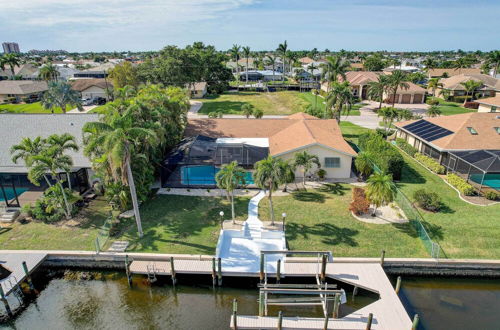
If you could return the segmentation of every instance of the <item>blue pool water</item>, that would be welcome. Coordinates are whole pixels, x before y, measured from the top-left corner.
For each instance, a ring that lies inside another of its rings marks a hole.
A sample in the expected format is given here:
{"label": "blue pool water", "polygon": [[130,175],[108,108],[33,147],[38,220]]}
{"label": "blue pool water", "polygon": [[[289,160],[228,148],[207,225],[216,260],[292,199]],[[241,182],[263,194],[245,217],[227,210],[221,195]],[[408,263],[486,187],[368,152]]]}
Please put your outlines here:
{"label": "blue pool water", "polygon": [[[216,185],[215,175],[220,169],[216,167],[212,166],[184,166],[181,168],[182,184],[189,185]],[[251,172],[246,172],[245,180],[246,184],[254,184],[253,178]]]}
{"label": "blue pool water", "polygon": [[[11,188],[4,187],[4,190],[8,200],[13,200],[11,199],[15,198],[14,190]],[[17,195],[19,196],[23,193],[29,189],[25,188],[16,188]],[[4,196],[2,191],[0,188],[0,201],[4,201]]]}
{"label": "blue pool water", "polygon": [[[483,185],[486,186],[490,187],[497,190],[500,190],[500,174],[486,174],[483,181]],[[481,182],[483,175],[481,174],[473,174],[470,176],[470,180],[474,181],[476,183],[481,184]]]}

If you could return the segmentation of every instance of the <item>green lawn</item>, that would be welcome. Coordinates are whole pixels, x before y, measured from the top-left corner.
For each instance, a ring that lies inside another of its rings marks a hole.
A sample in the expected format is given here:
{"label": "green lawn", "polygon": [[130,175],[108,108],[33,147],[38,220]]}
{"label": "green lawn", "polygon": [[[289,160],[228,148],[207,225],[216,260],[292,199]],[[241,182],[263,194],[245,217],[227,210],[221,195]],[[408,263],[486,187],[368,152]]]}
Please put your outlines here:
{"label": "green lawn", "polygon": [[434,97],[429,97],[428,100],[435,99],[439,101],[440,102],[439,106],[438,106],[444,116],[466,113],[470,112],[474,112],[477,110],[471,109],[469,109],[462,107],[460,103],[453,102],[449,101],[446,101],[440,98]]}
{"label": "green lawn", "polygon": [[102,225],[109,214],[110,209],[106,201],[102,197],[91,202],[90,206],[82,211],[82,217],[86,220],[77,226],[72,226],[57,224],[48,224],[38,221],[33,221],[27,224],[21,224],[17,222],[9,226],[0,227],[0,245],[1,249],[47,249],[51,250],[55,249],[74,250],[90,250],[94,249],[94,242],[98,229]]}
{"label": "green lawn", "polygon": [[[141,206],[141,213],[144,237],[139,239],[134,219],[124,224],[123,233],[113,239],[131,241],[128,251],[143,252],[201,254],[214,254],[220,232],[220,218],[219,213],[222,209],[226,215],[224,219],[230,219],[230,204],[226,198],[194,197],[189,196],[157,195]],[[235,205],[236,218],[246,220],[249,198],[237,198]]]}
{"label": "green lawn", "polygon": [[[51,111],[44,109],[40,102],[36,102],[29,104],[6,104],[0,105],[0,112],[5,111],[13,113],[51,113]],[[60,107],[54,109],[54,113],[63,113]],[[72,110],[75,107],[71,105],[67,105],[66,111]]]}
{"label": "green lawn", "polygon": [[[306,191],[296,192],[289,196],[273,198],[275,214],[287,213],[286,226],[286,236],[289,249],[294,250],[328,250],[333,252],[334,256],[355,257],[379,257],[382,249],[386,251],[388,257],[428,257],[427,252],[410,224],[388,225],[369,224],[359,221],[353,217],[348,209],[352,196],[350,184],[330,184],[318,189],[310,189]],[[268,200],[264,198],[259,206],[259,217],[264,220],[269,220],[269,213]]]}

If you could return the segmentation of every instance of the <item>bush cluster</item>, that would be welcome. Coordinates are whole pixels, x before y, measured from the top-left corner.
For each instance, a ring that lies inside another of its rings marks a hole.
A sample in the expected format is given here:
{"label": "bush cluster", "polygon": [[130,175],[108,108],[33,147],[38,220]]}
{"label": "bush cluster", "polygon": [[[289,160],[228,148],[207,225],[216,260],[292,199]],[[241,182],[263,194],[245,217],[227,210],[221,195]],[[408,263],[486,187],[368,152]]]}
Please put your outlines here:
{"label": "bush cluster", "polygon": [[422,163],[422,164],[433,172],[439,174],[444,174],[445,172],[445,167],[441,165],[436,161],[433,159],[429,157],[419,153],[414,153],[414,158],[418,161]]}
{"label": "bush cluster", "polygon": [[386,173],[392,174],[393,179],[398,180],[401,178],[401,173],[404,163],[403,156],[379,134],[375,132],[360,134],[359,141],[359,145],[361,149],[369,154],[371,159],[380,169]]}
{"label": "bush cluster", "polygon": [[460,191],[463,195],[468,196],[474,195],[475,191],[472,185],[469,184],[463,179],[457,175],[452,173],[449,173],[446,177],[447,182],[449,183]]}
{"label": "bush cluster", "polygon": [[489,200],[494,200],[492,201],[500,200],[500,193],[499,193],[492,191],[486,191],[488,192],[484,193],[484,197]]}
{"label": "bush cluster", "polygon": [[354,214],[359,216],[368,212],[370,204],[366,196],[364,189],[357,187],[355,187],[352,191],[353,195],[353,199],[351,203],[350,204],[349,210],[354,213]]}
{"label": "bush cluster", "polygon": [[397,146],[404,151],[409,155],[413,158],[418,151],[415,147],[412,146],[403,139],[401,138],[397,138],[395,141]]}
{"label": "bush cluster", "polygon": [[435,212],[439,211],[440,208],[442,204],[441,200],[438,194],[433,192],[429,192],[424,189],[419,189],[413,193],[413,197],[417,205],[422,208],[429,211]]}
{"label": "bush cluster", "polygon": [[440,104],[439,100],[435,99],[428,99],[426,103],[432,106],[433,105],[438,105]]}

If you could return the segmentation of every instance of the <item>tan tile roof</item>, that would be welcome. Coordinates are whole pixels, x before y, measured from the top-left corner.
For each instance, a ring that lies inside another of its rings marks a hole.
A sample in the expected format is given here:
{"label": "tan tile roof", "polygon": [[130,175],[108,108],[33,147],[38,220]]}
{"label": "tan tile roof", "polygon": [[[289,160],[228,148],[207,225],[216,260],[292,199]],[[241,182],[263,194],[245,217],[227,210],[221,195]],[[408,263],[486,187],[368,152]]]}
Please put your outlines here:
{"label": "tan tile roof", "polygon": [[331,120],[320,119],[304,114],[296,114],[282,119],[234,119],[230,118],[214,119],[189,119],[186,131],[186,136],[204,135],[211,137],[257,138],[269,138],[270,155],[276,155],[288,152],[306,146],[316,144],[320,144],[355,157],[356,153],[352,148],[344,139],[336,120]]}
{"label": "tan tile roof", "polygon": [[298,60],[301,63],[305,64],[309,64],[314,62],[316,61],[308,57],[303,57]]}
{"label": "tan tile roof", "polygon": [[407,89],[399,87],[398,86],[397,93],[406,94],[425,93],[426,91],[425,89],[411,82],[405,82],[407,83],[409,88]]}
{"label": "tan tile roof", "polygon": [[[500,135],[495,131],[494,127],[500,127],[500,116],[496,113],[482,113],[473,112],[448,116],[442,116],[431,118],[426,118],[425,120],[454,132],[454,133],[439,139],[435,140],[429,143],[445,150],[468,150],[491,149],[500,149]],[[416,121],[413,120],[409,121],[401,122],[394,124],[398,127],[402,127]],[[467,127],[471,127],[479,133],[477,135],[473,135],[468,131]]]}
{"label": "tan tile roof", "polygon": [[471,80],[477,81],[482,83],[484,87],[495,90],[500,90],[500,80],[485,74],[461,74],[446,78],[440,79],[440,81],[443,85],[443,89],[458,90],[465,90],[464,86],[461,83]]}
{"label": "tan tile roof", "polygon": [[[378,76],[382,74],[380,72],[362,71],[349,71],[347,72],[346,73],[346,79],[349,83],[351,85],[365,85],[369,83],[369,82],[378,81]],[[344,79],[340,78],[338,79],[341,81]]]}
{"label": "tan tile roof", "polygon": [[[78,91],[83,91],[93,86],[99,87],[103,89],[106,89],[106,79],[96,78],[94,79],[78,79],[71,82],[72,89]],[[113,86],[109,80],[107,81],[108,87],[112,90]]]}
{"label": "tan tile roof", "polygon": [[350,66],[351,68],[356,69],[364,69],[364,64],[362,63],[351,63]]}
{"label": "tan tile roof", "polygon": [[48,90],[47,83],[43,81],[19,80],[4,80],[0,82],[0,94],[4,94],[23,95],[42,92]]}
{"label": "tan tile roof", "polygon": [[482,104],[493,105],[491,106],[496,106],[500,107],[500,93],[493,97],[486,98],[475,100],[475,102]]}
{"label": "tan tile roof", "polygon": [[464,68],[460,69],[448,68],[435,68],[437,69],[432,69],[428,70],[428,72],[429,76],[434,77],[442,77],[445,72],[447,73],[449,77],[460,74],[480,74],[481,70],[477,68]]}

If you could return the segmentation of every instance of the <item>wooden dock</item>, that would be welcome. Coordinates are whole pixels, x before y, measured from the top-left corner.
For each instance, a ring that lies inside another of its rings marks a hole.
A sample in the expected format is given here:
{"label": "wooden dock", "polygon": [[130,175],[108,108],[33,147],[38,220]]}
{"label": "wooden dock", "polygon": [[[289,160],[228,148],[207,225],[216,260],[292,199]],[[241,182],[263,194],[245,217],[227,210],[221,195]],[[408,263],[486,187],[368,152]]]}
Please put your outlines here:
{"label": "wooden dock", "polygon": [[[181,259],[175,259],[174,262],[175,272],[183,274],[198,274],[203,275],[212,273],[212,260],[201,260],[191,259],[187,260]],[[155,273],[157,275],[171,275],[171,265],[170,261],[154,261],[134,260],[130,265],[130,274],[137,274],[148,275],[148,266],[154,265]]]}
{"label": "wooden dock", "polygon": [[26,264],[29,275],[47,258],[47,253],[24,253],[21,251],[17,252],[11,251],[12,252],[0,254],[0,264],[9,271],[11,272],[10,276],[0,281],[0,284],[6,296],[7,296],[12,292],[14,287],[18,285],[26,279],[26,274],[22,266],[23,260]]}

